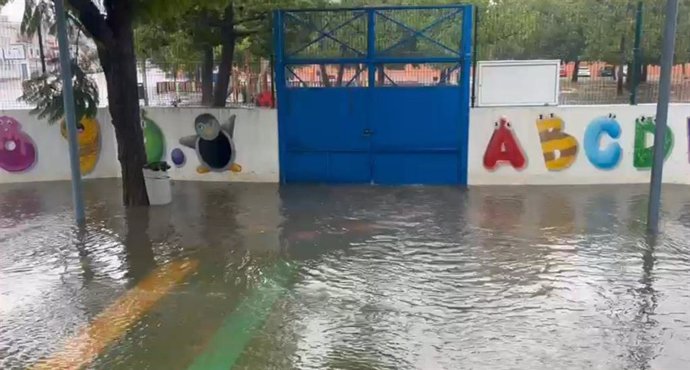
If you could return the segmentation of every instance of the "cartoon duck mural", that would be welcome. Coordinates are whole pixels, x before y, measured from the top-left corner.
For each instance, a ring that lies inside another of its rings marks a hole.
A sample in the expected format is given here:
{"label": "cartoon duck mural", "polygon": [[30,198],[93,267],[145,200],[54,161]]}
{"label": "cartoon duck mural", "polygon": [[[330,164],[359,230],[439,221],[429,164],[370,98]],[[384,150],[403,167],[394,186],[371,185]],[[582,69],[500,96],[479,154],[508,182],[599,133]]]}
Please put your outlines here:
{"label": "cartoon duck mural", "polygon": [[201,164],[197,169],[197,173],[220,172],[226,171],[239,172],[243,169],[241,166],[235,163],[236,154],[233,139],[235,120],[235,115],[231,115],[227,123],[221,125],[217,119],[211,114],[201,114],[195,119],[194,126],[196,134],[184,137],[179,140],[180,144],[196,150],[195,151]]}
{"label": "cartoon duck mural", "polygon": [[145,149],[148,164],[149,163],[162,161],[164,157],[165,147],[165,138],[161,129],[152,119],[148,117],[146,111],[142,109],[142,128],[144,137]]}
{"label": "cartoon duck mural", "polygon": [[[93,171],[99,159],[101,146],[100,133],[100,126],[98,121],[94,118],[84,116],[77,124],[77,131],[79,148],[80,164],[80,170],[82,175],[87,175]],[[67,139],[67,131],[64,118],[60,123],[60,130],[63,138]]]}
{"label": "cartoon duck mural", "polygon": [[0,119],[0,168],[10,172],[19,172],[24,171],[30,168],[35,164],[37,157],[37,152],[35,144],[29,135],[21,130],[21,124],[12,117],[2,116]]}

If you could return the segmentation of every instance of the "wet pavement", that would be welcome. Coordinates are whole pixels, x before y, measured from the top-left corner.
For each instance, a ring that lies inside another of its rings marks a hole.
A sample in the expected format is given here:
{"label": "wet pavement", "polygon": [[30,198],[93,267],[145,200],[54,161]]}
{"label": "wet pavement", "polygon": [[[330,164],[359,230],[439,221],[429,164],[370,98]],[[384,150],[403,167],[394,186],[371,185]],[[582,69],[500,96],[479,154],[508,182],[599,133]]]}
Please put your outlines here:
{"label": "wet pavement", "polygon": [[662,234],[653,241],[644,232],[647,186],[486,187],[465,189],[440,187],[342,187],[176,182],[172,206],[124,210],[120,205],[118,180],[94,180],[85,184],[88,224],[82,229],[73,226],[69,182],[0,185],[0,369],[47,368],[152,369],[554,369],[686,369],[690,359],[690,246],[690,186],[665,186]]}

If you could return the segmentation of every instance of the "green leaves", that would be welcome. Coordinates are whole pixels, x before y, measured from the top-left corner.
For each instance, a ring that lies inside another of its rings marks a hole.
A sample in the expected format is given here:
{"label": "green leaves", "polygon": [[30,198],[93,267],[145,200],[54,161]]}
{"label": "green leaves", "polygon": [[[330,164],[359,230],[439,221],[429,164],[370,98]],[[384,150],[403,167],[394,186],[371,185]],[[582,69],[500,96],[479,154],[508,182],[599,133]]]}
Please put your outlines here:
{"label": "green leaves", "polygon": [[[35,115],[40,119],[47,119],[50,124],[54,123],[60,120],[64,115],[62,80],[58,69],[51,72],[31,79],[23,82],[23,94],[19,99],[37,106],[29,112]],[[76,117],[94,117],[97,112],[99,98],[97,83],[85,73],[83,62],[81,66],[74,60],[72,60],[73,83]]]}

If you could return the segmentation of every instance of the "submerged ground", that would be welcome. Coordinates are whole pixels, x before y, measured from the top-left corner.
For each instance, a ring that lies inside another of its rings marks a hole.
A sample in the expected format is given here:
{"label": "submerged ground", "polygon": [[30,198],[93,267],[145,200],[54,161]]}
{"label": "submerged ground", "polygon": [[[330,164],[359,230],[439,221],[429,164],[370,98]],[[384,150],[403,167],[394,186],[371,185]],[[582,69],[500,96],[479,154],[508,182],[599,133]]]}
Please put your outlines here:
{"label": "submerged ground", "polygon": [[86,183],[87,225],[81,229],[73,226],[69,182],[0,185],[0,368],[191,369],[584,369],[686,369],[690,359],[690,246],[690,187],[664,187],[663,233],[654,241],[644,233],[647,186],[486,187],[466,189],[447,187],[340,187],[178,182],[174,184],[174,202],[171,206],[124,210],[119,204],[118,180],[99,180]]}

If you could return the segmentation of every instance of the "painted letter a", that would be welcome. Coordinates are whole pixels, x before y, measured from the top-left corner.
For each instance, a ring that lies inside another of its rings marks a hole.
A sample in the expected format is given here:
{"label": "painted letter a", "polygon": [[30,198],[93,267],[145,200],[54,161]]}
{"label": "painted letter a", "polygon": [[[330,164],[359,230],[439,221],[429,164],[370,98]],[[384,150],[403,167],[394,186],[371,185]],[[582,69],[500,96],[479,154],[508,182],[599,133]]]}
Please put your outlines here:
{"label": "painted letter a", "polygon": [[523,169],[526,165],[526,158],[518,141],[512,130],[511,124],[506,117],[501,117],[500,121],[495,123],[494,131],[486,149],[483,160],[484,167],[490,170],[496,169],[499,164],[509,164],[516,169]]}

